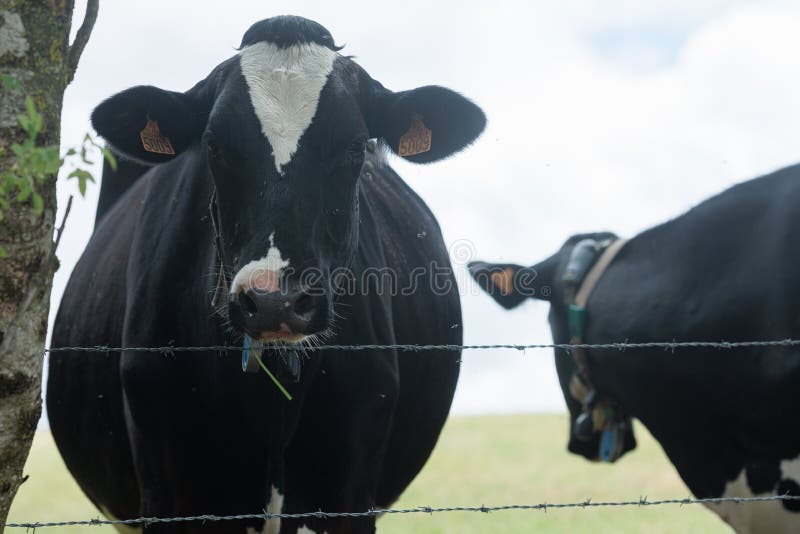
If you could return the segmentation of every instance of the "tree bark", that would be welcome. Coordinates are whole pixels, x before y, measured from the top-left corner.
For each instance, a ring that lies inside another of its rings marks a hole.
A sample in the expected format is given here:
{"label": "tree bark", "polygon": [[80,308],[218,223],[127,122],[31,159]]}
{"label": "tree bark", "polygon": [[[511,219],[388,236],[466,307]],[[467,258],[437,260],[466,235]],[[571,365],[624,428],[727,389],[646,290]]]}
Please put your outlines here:
{"label": "tree bark", "polygon": [[[36,216],[29,203],[11,203],[0,226],[0,242],[9,255],[0,261],[0,531],[2,531],[13,499],[24,480],[22,473],[41,412],[41,377],[52,277],[57,267],[53,239],[54,220],[56,209],[56,175],[36,187],[43,199],[44,211]],[[7,170],[13,161],[8,146],[24,139],[24,132],[18,127],[16,117],[25,111],[25,96],[31,96],[44,120],[44,128],[38,140],[39,145],[58,145],[60,141],[60,123],[64,90],[73,77],[81,53],[89,37],[97,12],[97,0],[89,0],[87,15],[73,46],[69,47],[69,36],[74,0],[0,0],[0,76],[8,75],[19,81],[20,91],[8,91],[0,87],[0,146],[6,150],[0,157],[0,172]]]}

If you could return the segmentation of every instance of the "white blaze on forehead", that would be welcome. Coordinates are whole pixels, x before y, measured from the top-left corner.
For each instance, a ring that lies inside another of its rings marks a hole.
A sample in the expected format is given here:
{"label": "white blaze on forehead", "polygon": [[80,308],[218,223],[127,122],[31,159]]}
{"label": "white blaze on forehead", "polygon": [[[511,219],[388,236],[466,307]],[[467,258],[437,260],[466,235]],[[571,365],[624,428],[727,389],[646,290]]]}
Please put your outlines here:
{"label": "white blaze on forehead", "polygon": [[231,294],[234,295],[241,291],[246,291],[250,289],[256,289],[267,292],[272,292],[280,290],[280,281],[281,271],[291,264],[288,260],[283,259],[281,252],[274,244],[274,231],[269,237],[269,247],[265,256],[260,259],[249,262],[236,274],[231,285]]}
{"label": "white blaze on forehead", "polygon": [[282,174],[282,167],[289,162],[296,151],[301,137],[312,121],[316,112],[321,92],[333,68],[333,64],[338,54],[329,48],[317,44],[307,43],[281,48],[272,43],[262,42],[245,47],[240,53],[241,69],[249,90],[250,98],[264,133],[272,148],[276,169]]}

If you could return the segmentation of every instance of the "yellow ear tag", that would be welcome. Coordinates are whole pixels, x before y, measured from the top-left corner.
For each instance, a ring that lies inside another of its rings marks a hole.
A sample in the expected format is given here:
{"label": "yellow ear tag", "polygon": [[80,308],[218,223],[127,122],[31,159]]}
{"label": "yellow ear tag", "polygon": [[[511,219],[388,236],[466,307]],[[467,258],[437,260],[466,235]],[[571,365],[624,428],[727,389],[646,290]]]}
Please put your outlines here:
{"label": "yellow ear tag", "polygon": [[157,122],[153,120],[147,114],[147,122],[144,128],[140,133],[140,137],[144,149],[149,152],[153,153],[169,155],[175,155],[175,151],[169,138],[163,135],[160,130]]}
{"label": "yellow ear tag", "polygon": [[507,268],[499,272],[492,273],[491,278],[492,283],[498,288],[503,296],[507,296],[513,293],[513,288],[514,270],[511,268]]}
{"label": "yellow ear tag", "polygon": [[429,151],[431,148],[432,134],[431,130],[426,127],[419,116],[415,116],[412,121],[408,131],[400,137],[398,151],[398,155],[406,157],[411,156]]}

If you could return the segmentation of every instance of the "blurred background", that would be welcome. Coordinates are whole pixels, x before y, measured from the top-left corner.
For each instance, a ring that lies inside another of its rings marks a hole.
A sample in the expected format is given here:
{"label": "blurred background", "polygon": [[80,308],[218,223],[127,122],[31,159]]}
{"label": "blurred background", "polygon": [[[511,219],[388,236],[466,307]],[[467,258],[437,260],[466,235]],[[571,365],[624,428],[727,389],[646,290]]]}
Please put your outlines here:
{"label": "blurred background", "polygon": [[[464,311],[465,343],[548,343],[547,304],[532,301],[514,312],[504,312],[470,283],[464,264],[472,258],[533,264],[554,252],[571,233],[609,230],[628,236],[675,216],[731,184],[800,160],[800,66],[800,7],[796,2],[708,0],[529,2],[386,2],[141,0],[134,2],[101,1],[99,19],[76,76],[64,97],[63,146],[77,146],[89,128],[89,112],[103,99],[132,85],[151,84],[172,90],[186,90],[234,52],[245,30],[255,21],[278,14],[298,14],[322,23],[374,78],[395,91],[430,84],[446,85],[477,101],[490,119],[486,133],[468,150],[444,162],[419,167],[394,158],[393,165],[433,209],[439,220],[459,273]],[[550,350],[466,352],[454,409],[459,414],[564,410]],[[99,186],[91,186],[85,199],[77,198],[58,252],[62,265],[55,278],[51,312],[53,317],[71,270],[90,236]],[[61,206],[78,188],[62,180],[58,193]],[[78,2],[75,27],[82,18],[83,2]]]}

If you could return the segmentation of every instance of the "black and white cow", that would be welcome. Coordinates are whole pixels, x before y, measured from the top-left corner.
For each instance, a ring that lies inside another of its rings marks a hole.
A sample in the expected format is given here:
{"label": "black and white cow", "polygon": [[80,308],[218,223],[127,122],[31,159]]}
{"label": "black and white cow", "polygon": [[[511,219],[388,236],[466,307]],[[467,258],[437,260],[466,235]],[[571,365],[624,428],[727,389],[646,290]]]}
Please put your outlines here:
{"label": "black and white cow", "polygon": [[[588,299],[585,343],[669,341],[712,341],[781,340],[800,336],[800,165],[737,185],[697,206],[680,217],[639,234],[625,243],[603,274]],[[775,347],[728,350],[678,349],[674,353],[661,350],[587,351],[588,372],[597,394],[614,403],[623,424],[628,417],[638,418],[656,438],[690,490],[698,497],[800,494],[800,416],[797,409],[800,390],[800,349]],[[531,267],[477,262],[469,266],[473,276],[503,307],[512,308],[532,297],[550,302],[550,323],[555,343],[569,343],[567,297],[562,279],[576,244],[591,239],[598,244],[615,240],[613,233],[580,235],[570,238],[558,253]],[[800,532],[800,501],[784,501],[759,504],[714,506],[713,510],[740,532]],[[596,431],[579,440],[573,425],[583,410],[570,388],[577,365],[573,356],[556,350],[557,371],[571,417],[569,451],[597,460],[601,434]],[[622,454],[636,446],[628,424],[619,450]]]}
{"label": "black and white cow", "polygon": [[[264,362],[294,397],[289,402],[264,374],[242,374],[239,352],[186,352],[58,353],[51,356],[47,400],[53,435],[70,470],[88,496],[106,515],[118,518],[271,512],[360,511],[392,504],[426,462],[448,413],[459,372],[458,352],[404,354],[383,350],[302,352],[302,347],[325,341],[338,344],[458,344],[462,340],[459,297],[452,275],[448,292],[420,283],[414,292],[391,292],[365,273],[375,268],[396,276],[394,287],[407,287],[410,274],[431,265],[450,266],[437,221],[421,199],[383,161],[372,139],[416,163],[437,161],[463,149],[482,132],[486,118],[477,106],[453,91],[435,85],[394,93],[373,79],[350,58],[340,55],[328,30],[311,20],[286,16],[259,21],[245,33],[239,52],[184,94],[146,86],[129,88],[102,103],[92,114],[94,127],[120,155],[153,167],[135,180],[135,163],[104,175],[100,221],[66,288],[54,329],[52,345],[130,347],[239,345],[250,340],[293,344],[302,354],[298,375],[292,350],[264,352]],[[355,518],[149,524],[144,530],[178,532],[374,532],[375,519]]]}

